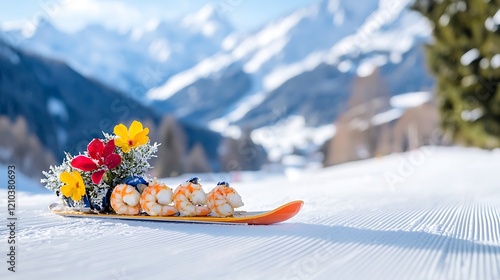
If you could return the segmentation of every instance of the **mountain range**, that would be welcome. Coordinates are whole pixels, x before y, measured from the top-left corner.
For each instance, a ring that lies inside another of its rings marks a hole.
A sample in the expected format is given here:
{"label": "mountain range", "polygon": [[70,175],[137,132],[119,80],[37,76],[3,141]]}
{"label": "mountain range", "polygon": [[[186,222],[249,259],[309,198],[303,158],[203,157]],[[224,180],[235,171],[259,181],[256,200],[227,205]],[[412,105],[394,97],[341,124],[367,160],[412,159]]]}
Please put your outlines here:
{"label": "mountain range", "polygon": [[[174,115],[186,129],[191,147],[208,137],[215,140],[203,145],[212,162],[216,157],[218,138],[207,129],[235,138],[255,128],[278,127],[288,120],[303,119],[303,126],[315,128],[332,124],[345,109],[357,77],[369,77],[377,68],[390,96],[431,89],[435,83],[427,72],[423,51],[424,44],[429,40],[431,27],[421,16],[408,8],[410,0],[353,1],[349,0],[320,0],[310,5],[278,18],[247,34],[238,33],[218,10],[216,4],[208,4],[198,11],[177,20],[152,20],[146,25],[124,32],[107,29],[99,25],[92,25],[74,33],[67,33],[57,29],[49,20],[41,20],[29,35],[21,28],[1,28],[0,36],[0,72],[2,96],[0,100],[1,114],[13,118],[18,115],[25,116],[33,132],[41,137],[40,141],[60,157],[62,151],[82,138],[82,132],[99,130],[97,126],[103,118],[113,123],[131,117],[149,120],[157,125],[165,115]],[[94,116],[91,112],[106,112]],[[125,111],[131,115],[123,118]]]}
{"label": "mountain range", "polygon": [[216,13],[214,5],[207,5],[197,12],[187,16],[179,21],[161,21],[152,19],[146,25],[124,32],[107,29],[101,25],[93,24],[73,33],[69,33],[58,30],[49,20],[41,18],[34,29],[28,33],[22,27],[4,28],[1,37],[10,44],[22,49],[31,51],[44,56],[54,58],[65,62],[77,71],[86,76],[96,79],[109,86],[125,92],[139,100],[143,98],[147,90],[162,83],[169,77],[174,74],[187,69],[221,49],[222,40],[233,31],[232,26]]}
{"label": "mountain range", "polygon": [[[149,137],[154,141],[162,142],[162,136],[170,131],[159,130],[163,117],[150,108],[117,90],[80,74],[63,62],[18,49],[0,41],[0,132],[5,134],[0,142],[0,162],[7,163],[19,162],[19,168],[32,176],[39,176],[41,168],[46,169],[47,165],[60,161],[64,156],[63,152],[66,151],[74,155],[84,151],[90,140],[95,137],[102,137],[102,130],[111,134],[115,125],[122,122],[127,125],[136,118],[152,129]],[[210,170],[217,170],[219,164],[217,150],[222,139],[220,134],[204,128],[181,122],[177,124],[179,133],[185,134],[185,150],[179,152],[183,158],[197,145],[202,145],[197,149],[202,149],[207,158],[203,159],[208,162]],[[41,158],[32,158],[35,154]]]}
{"label": "mountain range", "polygon": [[170,77],[163,85],[149,90],[148,95],[154,107],[163,112],[174,112],[177,116],[190,122],[207,123],[213,129],[223,132],[232,126],[257,128],[270,125],[293,116],[305,117],[307,126],[313,127],[332,123],[343,107],[350,93],[354,77],[367,76],[377,68],[381,68],[382,77],[387,83],[391,94],[395,95],[413,91],[430,90],[434,83],[427,71],[423,54],[423,44],[429,39],[431,27],[417,13],[408,9],[408,1],[364,1],[328,0],[298,10],[273,22],[237,41],[231,34],[225,41],[228,47],[187,70]]}

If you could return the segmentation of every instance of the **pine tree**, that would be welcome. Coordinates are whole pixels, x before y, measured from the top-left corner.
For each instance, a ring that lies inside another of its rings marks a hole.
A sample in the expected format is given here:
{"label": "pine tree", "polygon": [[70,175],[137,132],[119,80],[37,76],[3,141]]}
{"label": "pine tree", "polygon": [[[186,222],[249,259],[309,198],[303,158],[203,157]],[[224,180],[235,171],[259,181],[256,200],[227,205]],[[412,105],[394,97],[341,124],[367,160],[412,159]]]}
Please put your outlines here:
{"label": "pine tree", "polygon": [[204,149],[201,143],[196,143],[187,157],[186,168],[186,172],[189,173],[208,173],[212,171],[208,160]]}
{"label": "pine tree", "polygon": [[500,29],[498,17],[498,11],[500,7],[500,0],[443,0],[439,1],[423,0],[416,0],[413,8],[428,18],[433,26],[433,40],[427,47],[427,59],[431,70],[437,78],[437,97],[436,102],[440,109],[441,123],[446,136],[450,136],[456,143],[487,148],[500,147]]}
{"label": "pine tree", "polygon": [[225,172],[248,170],[259,170],[267,160],[267,155],[263,147],[254,143],[251,137],[251,128],[246,128],[239,139],[234,139],[229,137],[225,138],[218,150],[219,152],[219,158],[221,166],[221,170]]}
{"label": "pine tree", "polygon": [[56,162],[52,153],[45,148],[37,136],[29,131],[28,125],[26,119],[22,116],[18,116],[13,122],[7,116],[0,116],[0,140],[0,164],[13,164],[26,175],[33,178],[39,178],[41,171],[47,169],[48,167]]}
{"label": "pine tree", "polygon": [[184,132],[177,122],[175,118],[171,116],[167,116],[162,121],[160,125],[160,142],[162,143],[159,148],[158,155],[158,161],[156,162],[155,175],[159,177],[168,177],[177,176],[184,173],[184,165],[185,167],[184,159],[187,153],[186,142],[186,136]]}

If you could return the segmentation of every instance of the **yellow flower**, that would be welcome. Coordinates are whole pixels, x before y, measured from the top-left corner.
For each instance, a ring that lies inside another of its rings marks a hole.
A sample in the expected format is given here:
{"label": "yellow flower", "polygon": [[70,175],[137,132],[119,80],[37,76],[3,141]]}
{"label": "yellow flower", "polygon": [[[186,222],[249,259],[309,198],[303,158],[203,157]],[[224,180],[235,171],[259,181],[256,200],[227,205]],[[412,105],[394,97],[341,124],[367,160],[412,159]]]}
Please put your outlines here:
{"label": "yellow flower", "polygon": [[146,135],[150,132],[148,128],[144,128],[141,122],[137,121],[133,121],[129,129],[123,124],[116,125],[114,128],[114,133],[119,137],[115,141],[116,146],[120,147],[124,153],[128,153],[131,149],[145,144],[149,141],[149,137]]}
{"label": "yellow flower", "polygon": [[85,185],[81,176],[79,172],[73,170],[71,173],[64,171],[60,176],[60,181],[63,182],[63,186],[61,188],[61,192],[64,196],[69,198],[71,197],[73,201],[79,201],[84,196],[86,191],[85,189]]}

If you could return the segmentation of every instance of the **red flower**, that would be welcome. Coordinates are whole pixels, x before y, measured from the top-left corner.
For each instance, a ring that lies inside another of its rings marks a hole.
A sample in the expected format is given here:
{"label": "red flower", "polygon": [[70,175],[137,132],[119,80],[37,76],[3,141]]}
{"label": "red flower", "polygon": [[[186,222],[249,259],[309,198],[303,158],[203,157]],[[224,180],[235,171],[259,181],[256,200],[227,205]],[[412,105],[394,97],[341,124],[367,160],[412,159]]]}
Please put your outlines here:
{"label": "red flower", "polygon": [[121,156],[115,153],[114,154],[115,146],[114,140],[110,140],[106,145],[99,139],[93,139],[88,145],[87,150],[90,157],[86,156],[80,155],[74,158],[71,162],[72,167],[84,171],[94,171],[92,175],[92,180],[94,184],[98,184],[101,182],[104,175],[107,170],[113,169],[117,167],[121,162]]}

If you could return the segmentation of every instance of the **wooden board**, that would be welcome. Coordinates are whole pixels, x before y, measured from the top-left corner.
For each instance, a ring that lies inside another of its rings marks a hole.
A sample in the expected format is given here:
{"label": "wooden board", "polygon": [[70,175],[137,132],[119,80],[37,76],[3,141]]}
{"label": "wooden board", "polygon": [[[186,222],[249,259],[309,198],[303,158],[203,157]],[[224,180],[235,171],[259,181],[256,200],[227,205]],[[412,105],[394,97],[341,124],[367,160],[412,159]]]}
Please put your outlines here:
{"label": "wooden board", "polygon": [[106,214],[99,214],[88,212],[76,211],[57,203],[51,204],[48,209],[55,214],[68,217],[110,219],[135,220],[144,221],[167,222],[207,223],[238,224],[261,225],[267,225],[285,221],[293,217],[299,212],[303,205],[303,201],[298,200],[283,205],[273,210],[265,211],[255,211],[251,212],[243,211],[236,211],[232,217],[227,217],[223,218],[206,216],[207,217],[193,217],[171,216],[163,217],[143,215],[130,216],[128,215]]}

